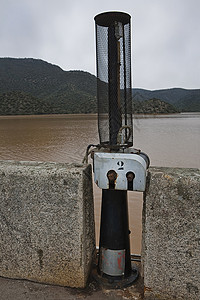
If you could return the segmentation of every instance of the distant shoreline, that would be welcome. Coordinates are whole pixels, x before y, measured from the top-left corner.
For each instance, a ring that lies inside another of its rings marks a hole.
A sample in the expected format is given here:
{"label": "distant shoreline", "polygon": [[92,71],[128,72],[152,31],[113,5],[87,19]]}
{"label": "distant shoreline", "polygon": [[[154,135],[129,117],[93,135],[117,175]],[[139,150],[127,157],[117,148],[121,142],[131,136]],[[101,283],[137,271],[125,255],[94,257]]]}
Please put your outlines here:
{"label": "distant shoreline", "polygon": [[[40,117],[49,119],[52,118],[62,118],[67,117],[68,119],[77,118],[86,118],[91,119],[98,118],[98,114],[90,113],[92,114],[85,114],[82,113],[78,114],[38,114],[28,115],[30,114],[24,115],[0,115],[0,119],[11,119],[16,118],[14,119],[31,118],[33,119],[42,118]],[[133,114],[133,119],[141,118],[145,118],[168,117],[184,117],[188,116],[189,117],[193,115],[200,116],[200,112],[182,112],[178,113],[170,113],[150,114]]]}

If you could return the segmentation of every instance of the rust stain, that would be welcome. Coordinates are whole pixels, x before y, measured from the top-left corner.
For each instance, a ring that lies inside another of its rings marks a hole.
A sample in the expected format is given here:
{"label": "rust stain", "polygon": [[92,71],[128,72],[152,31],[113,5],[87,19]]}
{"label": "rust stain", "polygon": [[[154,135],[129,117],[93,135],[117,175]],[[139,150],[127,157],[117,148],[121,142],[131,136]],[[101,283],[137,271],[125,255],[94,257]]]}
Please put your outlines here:
{"label": "rust stain", "polygon": [[120,258],[119,256],[117,260],[118,264],[118,268],[119,270],[123,270],[122,265],[122,258],[124,258],[124,253],[118,252],[118,255],[120,255]]}
{"label": "rust stain", "polygon": [[118,260],[118,269],[122,270],[121,264],[122,258],[123,257],[119,257]]}

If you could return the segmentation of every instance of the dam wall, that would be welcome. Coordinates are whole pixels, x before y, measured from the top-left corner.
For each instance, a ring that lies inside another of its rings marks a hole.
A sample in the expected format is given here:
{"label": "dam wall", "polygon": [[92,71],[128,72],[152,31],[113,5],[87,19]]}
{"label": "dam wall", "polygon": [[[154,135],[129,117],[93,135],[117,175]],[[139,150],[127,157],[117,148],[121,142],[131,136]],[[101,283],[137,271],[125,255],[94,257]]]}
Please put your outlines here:
{"label": "dam wall", "polygon": [[94,213],[93,200],[92,173],[90,164],[85,167],[72,164],[26,162],[0,161],[0,276],[4,277],[30,280],[49,284],[53,284],[72,287],[85,287],[88,278],[95,249]]}
{"label": "dam wall", "polygon": [[[0,276],[9,278],[26,279],[38,282],[78,288],[85,288],[91,270],[91,266],[96,252],[95,247],[94,207],[93,196],[92,173],[90,164],[86,166],[73,164],[29,162],[0,161]],[[141,275],[144,280],[144,300],[158,299],[167,300],[177,299],[194,300],[200,299],[200,173],[198,169],[163,168],[150,167],[147,179],[147,187],[144,197],[143,213],[142,260],[142,270]]]}
{"label": "dam wall", "polygon": [[143,209],[143,227],[142,266],[143,270],[142,275],[144,278],[144,291],[145,299],[175,299],[196,300],[200,299],[200,173],[199,169],[163,168],[150,168],[148,179],[147,189]]}

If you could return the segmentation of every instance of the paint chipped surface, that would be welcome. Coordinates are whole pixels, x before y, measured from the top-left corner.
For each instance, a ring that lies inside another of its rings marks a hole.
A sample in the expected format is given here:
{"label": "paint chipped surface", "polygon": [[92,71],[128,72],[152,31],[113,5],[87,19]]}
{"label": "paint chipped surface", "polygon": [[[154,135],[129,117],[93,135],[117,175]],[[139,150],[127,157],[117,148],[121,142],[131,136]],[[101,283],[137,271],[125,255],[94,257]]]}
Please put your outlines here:
{"label": "paint chipped surface", "polygon": [[115,276],[120,276],[124,274],[125,266],[125,250],[112,250],[103,248],[101,249],[102,253],[102,256],[101,271],[106,274],[108,275]]}

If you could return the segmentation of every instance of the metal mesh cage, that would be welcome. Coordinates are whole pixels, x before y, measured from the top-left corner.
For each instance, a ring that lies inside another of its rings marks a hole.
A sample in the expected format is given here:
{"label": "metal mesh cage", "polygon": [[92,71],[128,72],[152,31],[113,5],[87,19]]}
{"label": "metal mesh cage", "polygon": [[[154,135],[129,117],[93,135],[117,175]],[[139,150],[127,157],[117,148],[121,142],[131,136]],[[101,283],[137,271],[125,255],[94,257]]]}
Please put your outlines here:
{"label": "metal mesh cage", "polygon": [[130,28],[130,15],[119,12],[109,12],[100,14],[95,17],[96,31],[96,50],[97,72],[97,88],[98,110],[98,125],[100,141],[100,144],[105,147],[114,148],[127,147],[132,146],[133,142],[132,127],[132,100],[131,77],[131,51]]}

